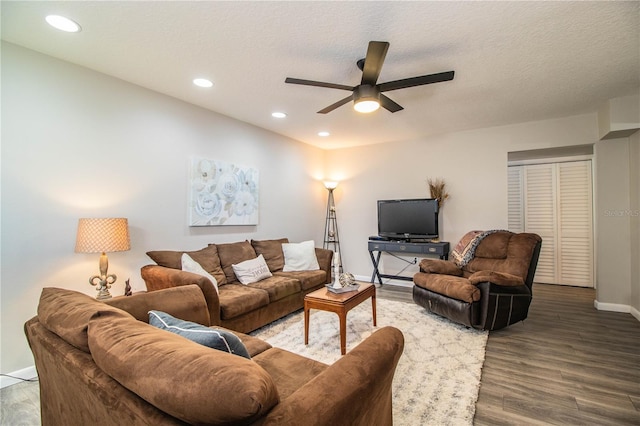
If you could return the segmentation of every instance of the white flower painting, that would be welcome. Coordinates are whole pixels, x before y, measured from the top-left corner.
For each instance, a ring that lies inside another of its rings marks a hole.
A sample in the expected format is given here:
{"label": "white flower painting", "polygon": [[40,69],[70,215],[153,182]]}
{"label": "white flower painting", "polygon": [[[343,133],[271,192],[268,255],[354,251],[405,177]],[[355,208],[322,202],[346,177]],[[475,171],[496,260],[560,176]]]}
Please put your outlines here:
{"label": "white flower painting", "polygon": [[200,158],[193,158],[191,167],[190,184],[189,226],[245,225],[257,225],[259,214],[259,177],[258,170],[233,164],[227,162]]}

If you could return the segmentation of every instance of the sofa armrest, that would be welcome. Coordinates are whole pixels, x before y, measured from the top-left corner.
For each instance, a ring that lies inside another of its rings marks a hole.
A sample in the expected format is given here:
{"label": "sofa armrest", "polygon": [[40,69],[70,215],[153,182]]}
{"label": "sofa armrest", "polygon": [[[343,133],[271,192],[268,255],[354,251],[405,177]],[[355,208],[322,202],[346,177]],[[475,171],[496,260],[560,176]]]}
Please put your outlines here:
{"label": "sofa armrest", "polygon": [[454,262],[437,259],[421,259],[419,266],[421,272],[438,274],[442,274],[456,276],[462,276],[463,272],[461,268],[457,266]]}
{"label": "sofa armrest", "polygon": [[499,286],[508,287],[520,286],[525,284],[523,278],[517,276],[512,274],[502,272],[494,271],[479,271],[472,274],[468,279],[473,285],[477,285],[482,282],[487,282],[495,284]]}
{"label": "sofa armrest", "polygon": [[263,425],[301,424],[301,413],[304,413],[304,425],[392,425],[392,383],[396,367],[404,346],[404,337],[399,329],[392,327],[383,327],[314,378],[277,405],[264,419]]}
{"label": "sofa armrest", "polygon": [[326,249],[316,247],[315,251],[317,259],[320,269],[325,271],[326,275],[327,275],[325,283],[331,283],[332,281],[331,273],[332,269],[332,265],[333,251]]}
{"label": "sofa armrest", "polygon": [[206,277],[193,273],[189,272],[157,265],[146,265],[141,268],[141,275],[146,285],[148,291],[154,291],[168,288],[195,284],[199,286],[205,298],[209,312],[211,325],[221,325],[220,314],[220,304],[218,294],[211,281]]}

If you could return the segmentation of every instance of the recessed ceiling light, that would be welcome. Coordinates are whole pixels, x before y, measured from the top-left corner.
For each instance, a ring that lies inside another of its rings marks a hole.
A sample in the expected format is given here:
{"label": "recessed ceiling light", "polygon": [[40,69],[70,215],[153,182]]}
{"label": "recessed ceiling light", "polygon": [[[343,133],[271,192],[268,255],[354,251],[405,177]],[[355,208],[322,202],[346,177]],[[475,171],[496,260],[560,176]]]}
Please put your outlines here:
{"label": "recessed ceiling light", "polygon": [[329,132],[325,131],[320,131],[319,133],[318,131],[318,136],[324,137],[328,137],[330,134]]}
{"label": "recessed ceiling light", "polygon": [[80,25],[70,19],[63,16],[57,15],[48,15],[45,19],[50,25],[59,30],[67,32],[77,32],[81,31]]}
{"label": "recessed ceiling light", "polygon": [[205,88],[209,88],[213,86],[213,84],[210,80],[202,78],[197,78],[193,80],[193,83],[197,86]]}
{"label": "recessed ceiling light", "polygon": [[283,118],[287,117],[287,114],[283,112],[274,112],[270,115],[275,118]]}

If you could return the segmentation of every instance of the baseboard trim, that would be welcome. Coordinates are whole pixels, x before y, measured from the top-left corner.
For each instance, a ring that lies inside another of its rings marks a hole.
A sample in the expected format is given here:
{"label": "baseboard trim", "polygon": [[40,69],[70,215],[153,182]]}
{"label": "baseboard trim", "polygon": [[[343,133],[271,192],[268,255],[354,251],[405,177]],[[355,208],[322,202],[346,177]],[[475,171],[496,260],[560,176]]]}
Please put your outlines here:
{"label": "baseboard trim", "polygon": [[640,311],[632,307],[631,308],[630,312],[632,316],[634,316],[639,322],[640,320]]}
{"label": "baseboard trim", "polygon": [[4,376],[0,376],[0,389],[19,383],[25,380],[29,380],[37,378],[37,372],[35,366],[31,366],[26,368],[13,372],[7,374],[13,377]]}
{"label": "baseboard trim", "polygon": [[631,307],[628,305],[609,303],[599,302],[598,300],[594,300],[594,307],[598,310],[614,312],[626,313],[630,313]]}
{"label": "baseboard trim", "polygon": [[629,313],[640,322],[640,311],[629,305],[609,303],[598,302],[597,300],[594,300],[594,306],[597,310],[615,312],[625,313]]}

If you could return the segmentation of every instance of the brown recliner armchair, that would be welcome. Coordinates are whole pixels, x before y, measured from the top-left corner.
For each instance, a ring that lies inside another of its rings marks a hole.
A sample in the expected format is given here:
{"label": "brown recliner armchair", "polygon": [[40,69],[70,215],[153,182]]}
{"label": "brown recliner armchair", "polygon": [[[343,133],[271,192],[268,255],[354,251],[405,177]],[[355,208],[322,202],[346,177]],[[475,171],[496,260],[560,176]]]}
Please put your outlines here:
{"label": "brown recliner armchair", "polygon": [[422,259],[420,263],[420,271],[414,275],[413,300],[419,305],[432,312],[469,327],[485,330],[497,330],[526,319],[532,296],[532,286],[542,241],[539,235],[528,233],[514,233],[507,231],[476,231],[470,238],[468,233],[456,247],[453,254],[455,261],[448,261],[436,259]]}

